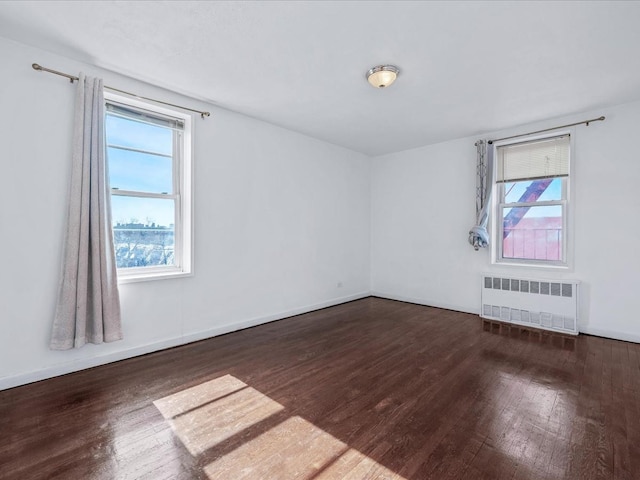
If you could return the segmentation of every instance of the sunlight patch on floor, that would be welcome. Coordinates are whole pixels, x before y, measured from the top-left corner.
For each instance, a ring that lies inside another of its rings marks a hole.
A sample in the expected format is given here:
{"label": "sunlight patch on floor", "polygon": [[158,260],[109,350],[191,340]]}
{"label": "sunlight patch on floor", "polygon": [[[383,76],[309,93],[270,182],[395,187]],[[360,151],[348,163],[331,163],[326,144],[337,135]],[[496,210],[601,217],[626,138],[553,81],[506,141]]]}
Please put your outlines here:
{"label": "sunlight patch on floor", "polygon": [[319,474],[306,480],[334,480],[338,479],[351,480],[360,480],[364,479],[377,480],[406,480],[404,477],[388,469],[365,455],[354,449],[349,449],[330,465]]}
{"label": "sunlight patch on floor", "polygon": [[347,450],[347,446],[300,417],[293,417],[286,420],[205,467],[205,472],[210,479],[232,478],[236,480],[263,478],[311,478],[327,464]]}
{"label": "sunlight patch on floor", "polygon": [[360,480],[365,478],[370,479],[404,480],[400,476],[391,471],[317,427],[299,416],[293,416],[205,467],[205,472],[210,480],[231,479],[237,480],[260,479],[291,479],[312,480],[347,479]]}
{"label": "sunlight patch on floor", "polygon": [[283,406],[231,376],[227,375],[222,377],[153,402],[168,421],[176,434],[191,454],[196,456],[278,412],[284,410]]}
{"label": "sunlight patch on floor", "polygon": [[153,402],[167,420],[169,419],[231,394],[237,391],[248,387],[245,383],[230,375],[226,375],[215,379],[181,391]]}
{"label": "sunlight patch on floor", "polygon": [[[230,375],[226,375],[153,402],[193,457],[200,455],[236,435],[244,435],[248,439],[204,467],[204,472],[210,480],[232,479],[307,480],[361,479],[401,480],[405,479],[306,420],[299,416],[288,416],[272,417],[277,413],[284,411],[284,406]],[[271,416],[271,422],[259,424]]]}

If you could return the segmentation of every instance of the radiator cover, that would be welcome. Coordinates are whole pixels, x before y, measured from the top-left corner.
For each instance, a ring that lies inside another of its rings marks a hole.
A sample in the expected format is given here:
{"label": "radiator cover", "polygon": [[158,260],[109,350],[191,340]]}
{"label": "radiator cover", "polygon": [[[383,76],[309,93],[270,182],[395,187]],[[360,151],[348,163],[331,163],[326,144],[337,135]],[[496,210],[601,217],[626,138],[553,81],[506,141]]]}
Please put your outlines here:
{"label": "radiator cover", "polygon": [[578,293],[579,281],[573,280],[547,280],[506,276],[498,276],[486,274],[482,276],[481,295],[481,317],[510,323],[577,335],[578,331]]}

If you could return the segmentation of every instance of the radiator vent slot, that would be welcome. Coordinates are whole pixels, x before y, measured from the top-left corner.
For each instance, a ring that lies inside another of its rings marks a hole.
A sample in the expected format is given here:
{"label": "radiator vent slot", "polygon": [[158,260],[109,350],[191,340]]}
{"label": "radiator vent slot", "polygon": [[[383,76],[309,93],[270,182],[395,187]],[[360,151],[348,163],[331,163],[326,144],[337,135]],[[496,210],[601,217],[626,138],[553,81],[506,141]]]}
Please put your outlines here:
{"label": "radiator vent slot", "polygon": [[567,297],[573,297],[573,294],[575,282],[569,283],[543,282],[531,280],[513,279],[498,277],[484,277],[484,289],[492,289],[537,294],[549,295]]}
{"label": "radiator vent slot", "polygon": [[484,275],[482,279],[482,300],[481,317],[523,325],[527,325],[567,333],[578,334],[578,281],[571,280],[553,281]]}

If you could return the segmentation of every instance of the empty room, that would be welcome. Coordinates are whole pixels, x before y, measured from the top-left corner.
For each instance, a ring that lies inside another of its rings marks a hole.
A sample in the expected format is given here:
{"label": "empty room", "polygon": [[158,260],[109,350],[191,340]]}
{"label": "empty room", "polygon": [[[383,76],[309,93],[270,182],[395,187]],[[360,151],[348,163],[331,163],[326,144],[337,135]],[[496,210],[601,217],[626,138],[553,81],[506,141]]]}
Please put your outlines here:
{"label": "empty room", "polygon": [[633,245],[640,236],[640,159],[635,144],[640,130],[640,1],[11,1],[0,2],[1,249],[5,267],[0,277],[0,478],[10,480],[192,480],[445,480],[537,480],[640,479],[640,256]]}

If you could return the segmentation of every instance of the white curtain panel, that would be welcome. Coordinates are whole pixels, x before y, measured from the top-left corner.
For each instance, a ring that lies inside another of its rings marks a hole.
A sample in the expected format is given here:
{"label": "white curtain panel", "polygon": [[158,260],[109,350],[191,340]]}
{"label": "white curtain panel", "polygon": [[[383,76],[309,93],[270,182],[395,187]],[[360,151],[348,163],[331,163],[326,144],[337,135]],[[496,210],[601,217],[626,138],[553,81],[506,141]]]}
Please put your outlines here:
{"label": "white curtain panel", "polygon": [[77,86],[73,143],[71,181],[64,261],[58,299],[50,344],[50,349],[63,350],[82,347],[85,343],[98,344],[122,339],[121,316],[111,222],[111,212],[109,178],[105,159],[103,83],[101,79],[86,77],[81,72]]}
{"label": "white curtain panel", "polygon": [[470,229],[468,239],[470,244],[477,250],[488,247],[489,243],[488,222],[493,180],[493,146],[483,139],[476,142],[477,152],[477,168],[476,191],[476,225]]}

